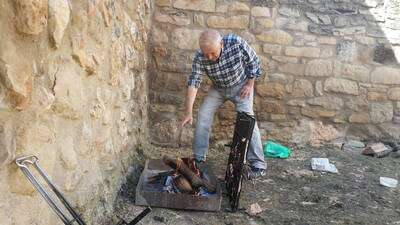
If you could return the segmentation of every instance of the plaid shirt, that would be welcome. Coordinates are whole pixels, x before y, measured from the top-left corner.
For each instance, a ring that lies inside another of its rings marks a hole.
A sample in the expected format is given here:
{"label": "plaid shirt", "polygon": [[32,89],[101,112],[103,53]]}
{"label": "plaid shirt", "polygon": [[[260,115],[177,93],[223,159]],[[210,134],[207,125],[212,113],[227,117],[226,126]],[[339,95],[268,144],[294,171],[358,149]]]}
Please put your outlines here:
{"label": "plaid shirt", "polygon": [[234,34],[229,34],[223,37],[223,47],[219,58],[215,62],[207,59],[199,49],[195,54],[192,65],[192,72],[189,77],[187,84],[189,86],[199,87],[201,83],[204,74],[208,75],[216,88],[225,88],[234,86],[244,82],[245,80],[254,78],[260,76],[262,72],[260,66],[260,62],[254,50],[249,46],[247,42],[240,37]]}

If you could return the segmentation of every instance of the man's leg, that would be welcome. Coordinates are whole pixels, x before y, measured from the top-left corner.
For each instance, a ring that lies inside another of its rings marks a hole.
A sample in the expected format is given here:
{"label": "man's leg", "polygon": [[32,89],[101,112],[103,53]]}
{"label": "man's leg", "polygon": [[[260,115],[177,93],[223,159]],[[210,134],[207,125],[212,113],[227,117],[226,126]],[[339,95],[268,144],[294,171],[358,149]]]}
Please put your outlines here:
{"label": "man's leg", "polygon": [[204,100],[198,112],[197,121],[194,135],[193,152],[194,157],[196,160],[205,161],[208,150],[209,144],[209,134],[213,121],[214,115],[216,111],[223,103],[224,99],[220,93],[216,89],[212,88],[207,95]]}
{"label": "man's leg", "polygon": [[[248,153],[247,154],[247,160],[251,165],[252,167],[260,169],[266,169],[267,165],[264,159],[264,154],[262,146],[261,137],[258,126],[256,121],[254,128],[250,144]],[[232,99],[232,101],[235,105],[237,111],[245,112],[251,115],[254,115],[253,106],[253,93],[248,97],[244,99],[240,99],[239,93],[237,93]]]}

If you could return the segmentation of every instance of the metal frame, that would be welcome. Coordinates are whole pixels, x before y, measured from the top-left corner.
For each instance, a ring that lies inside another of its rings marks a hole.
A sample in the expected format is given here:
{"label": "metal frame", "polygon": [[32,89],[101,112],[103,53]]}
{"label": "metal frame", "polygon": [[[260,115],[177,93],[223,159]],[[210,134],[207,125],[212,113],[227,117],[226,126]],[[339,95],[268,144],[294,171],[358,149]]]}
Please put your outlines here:
{"label": "metal frame", "polygon": [[[31,156],[27,156],[21,157],[16,159],[16,163],[21,170],[27,178],[41,195],[52,209],[62,221],[66,225],[73,225],[75,221],[78,225],[86,225],[86,224],[72,207],[70,203],[66,199],[50,180],[48,176],[44,172],[40,166],[38,157],[33,155],[29,155]],[[37,179],[33,174],[27,165],[32,165],[36,169],[40,175],[45,181],[46,183],[54,193],[58,199],[63,205],[70,215],[68,216],[62,209],[59,204],[57,204],[56,200],[47,192],[45,188]],[[74,219],[69,219],[69,216],[72,217]]]}
{"label": "metal frame", "polygon": [[237,115],[233,138],[233,140],[230,146],[231,150],[230,151],[225,177],[226,187],[228,193],[232,211],[234,212],[238,210],[241,189],[243,177],[244,170],[246,162],[246,158],[248,150],[252,136],[255,123],[255,118],[247,113],[242,112],[238,112]]}
{"label": "metal frame", "polygon": [[[33,155],[21,157],[16,159],[16,163],[23,173],[52,209],[65,225],[87,225],[82,219],[79,214],[75,211],[71,205],[62,194],[51,181],[47,175],[44,172],[40,166],[38,157]],[[121,218],[117,225],[135,225],[149,213],[153,210],[149,207],[147,207],[137,216],[130,222],[127,222]],[[30,165],[37,170],[39,174],[43,179],[56,196],[59,202],[55,199],[48,193],[43,185],[38,180],[33,174],[31,170],[29,169]],[[63,207],[59,205],[62,203]],[[68,211],[68,213],[65,212]]]}

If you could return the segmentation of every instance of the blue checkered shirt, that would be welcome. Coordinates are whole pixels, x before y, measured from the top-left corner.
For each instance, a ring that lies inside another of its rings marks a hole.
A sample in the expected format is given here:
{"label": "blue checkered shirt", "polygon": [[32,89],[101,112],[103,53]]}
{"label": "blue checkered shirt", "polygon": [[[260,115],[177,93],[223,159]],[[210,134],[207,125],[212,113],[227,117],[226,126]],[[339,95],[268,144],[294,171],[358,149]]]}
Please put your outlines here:
{"label": "blue checkered shirt", "polygon": [[247,42],[240,37],[234,34],[229,34],[223,37],[223,47],[220,56],[217,61],[208,60],[199,49],[195,54],[192,65],[192,72],[189,76],[187,84],[189,86],[193,86],[197,88],[200,86],[204,73],[211,79],[215,87],[220,88],[225,88],[234,86],[244,82],[245,80],[254,78],[260,76],[262,72],[259,59],[253,49],[249,46]]}

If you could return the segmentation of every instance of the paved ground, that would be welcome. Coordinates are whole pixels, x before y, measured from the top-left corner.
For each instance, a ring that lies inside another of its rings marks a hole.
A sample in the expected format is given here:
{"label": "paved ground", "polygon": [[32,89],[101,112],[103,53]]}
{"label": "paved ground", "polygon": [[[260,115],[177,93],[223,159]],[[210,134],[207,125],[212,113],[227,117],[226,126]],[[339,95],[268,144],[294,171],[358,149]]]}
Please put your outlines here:
{"label": "paved ground", "polygon": [[[230,213],[226,195],[222,204],[222,210],[218,212],[200,212],[155,208],[140,224],[206,225],[293,224],[373,224],[379,225],[388,224],[400,224],[400,187],[394,188],[383,187],[379,183],[379,176],[385,176],[400,179],[400,158],[394,158],[390,156],[383,158],[375,158],[362,155],[358,152],[349,150],[337,150],[329,148],[304,148],[293,150],[292,156],[288,159],[268,159],[268,173],[266,177],[255,182],[248,181],[244,183],[240,203],[241,210],[235,213]],[[136,205],[132,201],[137,174],[132,173],[122,191],[115,205],[118,214],[127,219],[131,219],[144,208]],[[217,148],[211,150],[208,161],[212,163],[217,175],[223,176],[229,149]],[[314,157],[327,157],[339,170],[338,174],[323,173],[311,171],[309,160]],[[190,150],[180,150],[154,148],[146,154],[152,158],[158,158],[164,154],[186,156],[190,155]],[[245,211],[250,205],[258,202],[263,211],[255,216],[248,215]],[[135,171],[139,171],[139,167],[135,167]]]}

